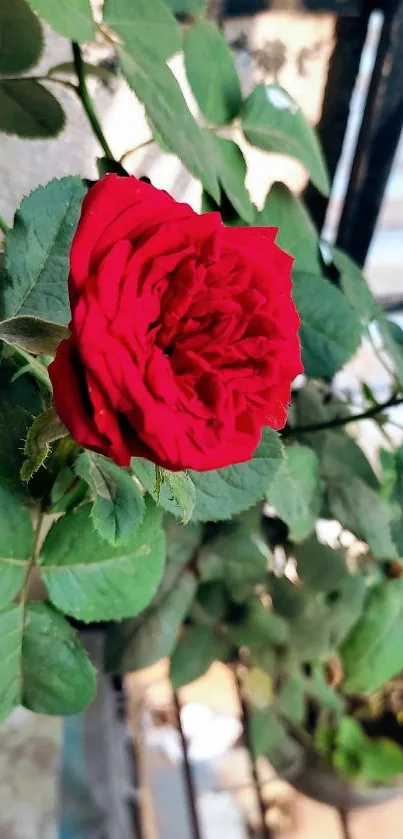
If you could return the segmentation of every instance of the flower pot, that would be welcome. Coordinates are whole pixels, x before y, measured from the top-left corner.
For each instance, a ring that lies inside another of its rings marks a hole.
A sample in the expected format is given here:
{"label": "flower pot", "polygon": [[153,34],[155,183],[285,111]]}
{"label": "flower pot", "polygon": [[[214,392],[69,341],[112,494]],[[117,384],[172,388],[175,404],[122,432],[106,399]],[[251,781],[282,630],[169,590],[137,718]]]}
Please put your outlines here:
{"label": "flower pot", "polygon": [[317,801],[344,811],[371,806],[389,801],[400,795],[403,790],[403,785],[382,785],[370,787],[360,786],[338,774],[331,764],[306,745],[298,744],[299,748],[298,759],[286,769],[274,766],[279,775],[299,792]]}

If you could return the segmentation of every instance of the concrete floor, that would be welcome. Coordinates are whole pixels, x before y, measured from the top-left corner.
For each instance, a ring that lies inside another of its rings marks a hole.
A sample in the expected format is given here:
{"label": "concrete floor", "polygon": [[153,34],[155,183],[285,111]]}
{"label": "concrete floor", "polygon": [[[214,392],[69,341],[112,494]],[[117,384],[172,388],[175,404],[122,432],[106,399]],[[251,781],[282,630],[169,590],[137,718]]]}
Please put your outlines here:
{"label": "concrete floor", "polygon": [[17,709],[0,728],[0,839],[56,839],[57,804],[57,782],[60,747],[61,726],[59,719],[32,714],[24,709]]}

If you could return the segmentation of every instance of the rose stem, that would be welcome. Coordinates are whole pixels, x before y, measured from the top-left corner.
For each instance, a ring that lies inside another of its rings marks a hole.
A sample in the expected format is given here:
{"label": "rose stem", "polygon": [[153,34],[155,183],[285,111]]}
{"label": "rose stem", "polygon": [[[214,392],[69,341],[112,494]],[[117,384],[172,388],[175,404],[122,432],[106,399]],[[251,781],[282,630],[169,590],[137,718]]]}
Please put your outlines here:
{"label": "rose stem", "polygon": [[114,161],[114,157],[104,135],[99,121],[94,109],[93,103],[87,88],[85,73],[85,67],[80,46],[77,42],[72,42],[72,46],[74,65],[77,77],[78,85],[76,90],[92,128],[107,158]]}

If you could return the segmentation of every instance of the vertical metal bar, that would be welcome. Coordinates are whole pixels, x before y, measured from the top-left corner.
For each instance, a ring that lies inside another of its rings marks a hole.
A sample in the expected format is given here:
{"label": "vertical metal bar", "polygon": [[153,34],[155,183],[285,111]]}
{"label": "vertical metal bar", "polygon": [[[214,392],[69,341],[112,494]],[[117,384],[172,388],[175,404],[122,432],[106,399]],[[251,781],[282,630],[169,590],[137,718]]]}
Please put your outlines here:
{"label": "vertical metal bar", "polygon": [[384,18],[366,103],[360,129],[348,187],[340,222],[337,240],[337,244],[346,250],[362,265],[366,258],[401,132],[403,117],[403,90],[401,82],[403,67],[403,59],[401,46],[403,35],[403,0],[390,0],[385,6]]}
{"label": "vertical metal bar", "polygon": [[235,667],[234,673],[237,692],[242,713],[243,731],[243,736],[244,744],[248,753],[250,762],[252,778],[259,809],[261,819],[262,831],[262,839],[272,839],[272,834],[266,822],[266,816],[267,810],[266,805],[263,799],[257,768],[253,753],[250,731],[250,717],[248,705],[246,699],[242,681],[236,668]]}
{"label": "vertical metal bar", "polygon": [[[317,125],[317,129],[329,171],[331,181],[333,181],[342,152],[349,116],[351,100],[359,69],[361,56],[368,29],[369,9],[365,8],[358,17],[346,17],[345,10],[336,19],[334,33],[334,47],[329,63],[321,116]],[[304,201],[318,229],[322,229],[329,200],[320,194],[313,185],[309,184],[304,192]]]}
{"label": "vertical metal bar", "polygon": [[183,772],[187,797],[188,807],[192,831],[193,835],[193,839],[202,839],[202,836],[196,802],[196,790],[188,753],[188,745],[183,730],[181,720],[181,707],[179,698],[177,693],[173,691],[173,698],[177,721],[178,729],[181,741],[183,756]]}

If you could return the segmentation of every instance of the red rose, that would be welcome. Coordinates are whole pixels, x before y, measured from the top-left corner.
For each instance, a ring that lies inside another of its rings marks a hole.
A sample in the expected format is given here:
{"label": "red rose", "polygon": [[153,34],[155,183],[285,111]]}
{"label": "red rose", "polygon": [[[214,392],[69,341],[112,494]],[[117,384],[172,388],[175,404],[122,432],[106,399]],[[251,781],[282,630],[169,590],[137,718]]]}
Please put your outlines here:
{"label": "red rose", "polygon": [[75,439],[84,446],[107,455],[123,467],[128,465],[132,456],[142,456],[166,468],[207,470],[249,460],[259,442],[263,425],[280,430],[286,421],[291,382],[302,369],[298,336],[299,321],[291,296],[291,258],[274,243],[275,228],[225,228],[218,213],[196,214],[188,205],[178,203],[166,193],[133,178],[108,175],[91,189],[85,199],[71,251],[69,290],[72,314],[69,339],[63,340],[49,369],[57,412]]}

